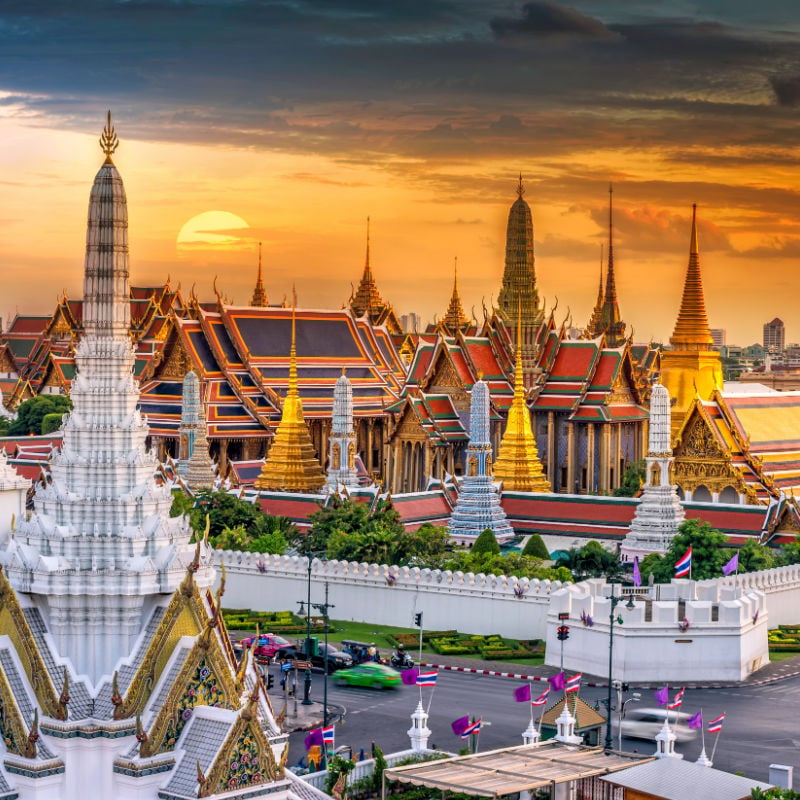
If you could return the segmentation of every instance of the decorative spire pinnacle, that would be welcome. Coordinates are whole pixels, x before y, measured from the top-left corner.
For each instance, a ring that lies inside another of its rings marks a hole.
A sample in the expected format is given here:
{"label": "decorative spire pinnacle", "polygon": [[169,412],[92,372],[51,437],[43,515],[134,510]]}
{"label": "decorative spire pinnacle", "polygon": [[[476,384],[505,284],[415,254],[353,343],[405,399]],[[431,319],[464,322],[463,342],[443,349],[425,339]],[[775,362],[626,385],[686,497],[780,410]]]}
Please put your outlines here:
{"label": "decorative spire pinnacle", "polygon": [[361,280],[357,289],[350,301],[350,305],[356,316],[369,315],[373,321],[376,321],[383,311],[387,308],[387,304],[383,301],[375,283],[371,268],[370,253],[370,217],[367,217],[367,232],[365,262]]}
{"label": "decorative spire pinnacle", "polygon": [[617,299],[614,263],[613,238],[613,186],[609,184],[608,248],[606,282],[601,311],[593,335],[597,336],[604,332],[606,336],[607,344],[611,347],[617,347],[624,343],[625,337],[625,324],[621,319]]}
{"label": "decorative spire pinnacle", "polygon": [[263,283],[262,274],[262,243],[258,242],[258,272],[256,285],[253,294],[250,305],[253,307],[266,307],[268,303],[266,294]]}
{"label": "decorative spire pinnacle", "polygon": [[544,473],[539,457],[535,437],[532,429],[530,413],[527,405],[523,380],[523,356],[521,320],[518,313],[515,362],[514,397],[508,415],[506,427],[494,466],[494,479],[502,481],[505,490],[537,492],[548,492],[552,489]]}
{"label": "decorative spire pinnacle", "polygon": [[516,190],[518,198],[522,198],[525,192],[522,175],[520,171],[518,185]]}
{"label": "decorative spire pinnacle", "polygon": [[700,267],[696,212],[696,204],[692,205],[692,217],[689,260],[680,310],[674,331],[670,341],[676,351],[703,351],[710,350],[713,343],[706,312]]}
{"label": "decorative spire pinnacle", "polygon": [[114,154],[119,145],[119,141],[111,121],[111,113],[108,109],[107,116],[107,122],[100,137],[99,141],[101,148],[106,156],[105,163],[113,163],[111,156]]}
{"label": "decorative spire pinnacle", "polygon": [[469,321],[463,309],[458,289],[457,268],[457,257],[455,257],[454,264],[454,282],[450,302],[446,313],[443,320],[443,324],[447,331],[454,335],[458,330],[465,330],[469,325]]}

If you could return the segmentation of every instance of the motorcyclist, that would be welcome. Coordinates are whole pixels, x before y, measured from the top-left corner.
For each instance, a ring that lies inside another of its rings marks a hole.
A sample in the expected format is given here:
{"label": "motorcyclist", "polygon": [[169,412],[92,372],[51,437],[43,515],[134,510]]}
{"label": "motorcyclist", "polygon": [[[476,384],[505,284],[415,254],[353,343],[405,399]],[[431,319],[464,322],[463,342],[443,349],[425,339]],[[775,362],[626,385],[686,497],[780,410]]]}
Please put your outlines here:
{"label": "motorcyclist", "polygon": [[393,666],[401,668],[408,668],[413,667],[413,661],[409,655],[405,650],[404,646],[401,642],[397,648],[397,649],[393,654],[391,660]]}

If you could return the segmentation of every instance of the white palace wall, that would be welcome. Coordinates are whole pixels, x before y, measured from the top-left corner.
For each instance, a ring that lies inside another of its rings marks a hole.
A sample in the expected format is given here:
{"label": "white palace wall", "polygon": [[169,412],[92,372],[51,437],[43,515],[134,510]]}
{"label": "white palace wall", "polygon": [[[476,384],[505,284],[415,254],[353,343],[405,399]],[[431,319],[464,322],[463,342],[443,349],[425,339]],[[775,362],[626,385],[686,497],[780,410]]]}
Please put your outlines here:
{"label": "white palace wall", "polygon": [[[627,594],[616,606],[613,643],[613,678],[627,682],[664,682],[678,684],[699,681],[739,681],[769,662],[767,631],[768,626],[767,597],[762,591],[714,581],[698,582],[680,580],[657,587],[659,599],[645,601],[643,595],[635,596],[632,609],[627,606]],[[548,620],[546,665],[559,666],[562,643],[557,640],[556,629],[560,624],[569,625],[570,635],[563,648],[563,663],[566,670],[608,677],[610,609],[610,586],[596,579],[565,587],[553,594]],[[559,612],[570,614],[566,621],[558,621]]]}
{"label": "white palace wall", "polygon": [[[562,588],[562,582],[510,577],[338,561],[314,560],[312,564],[311,602],[323,602],[324,582],[329,584],[332,618],[412,628],[415,613],[422,612],[426,630],[455,629],[464,633],[501,635],[521,639],[545,638],[550,594]],[[224,563],[228,575],[224,605],[228,608],[250,608],[256,610],[297,610],[299,601],[306,599],[308,574],[305,558],[217,550],[217,563]]]}
{"label": "white palace wall", "polygon": [[767,598],[770,628],[775,628],[781,625],[800,624],[800,564],[756,572],[741,574],[718,580],[724,585],[733,585],[746,589],[753,589],[764,593]]}

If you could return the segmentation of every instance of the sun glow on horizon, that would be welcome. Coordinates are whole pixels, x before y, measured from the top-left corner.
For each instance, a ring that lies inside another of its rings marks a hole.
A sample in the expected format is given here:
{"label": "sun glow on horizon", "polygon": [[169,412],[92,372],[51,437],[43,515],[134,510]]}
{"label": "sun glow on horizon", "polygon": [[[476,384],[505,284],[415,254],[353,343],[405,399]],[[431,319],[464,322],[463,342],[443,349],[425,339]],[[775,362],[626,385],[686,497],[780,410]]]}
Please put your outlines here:
{"label": "sun glow on horizon", "polygon": [[181,228],[176,239],[178,250],[213,249],[229,250],[252,246],[250,239],[246,234],[238,234],[250,229],[249,224],[241,217],[231,212],[216,210],[212,210],[197,215],[188,220]]}

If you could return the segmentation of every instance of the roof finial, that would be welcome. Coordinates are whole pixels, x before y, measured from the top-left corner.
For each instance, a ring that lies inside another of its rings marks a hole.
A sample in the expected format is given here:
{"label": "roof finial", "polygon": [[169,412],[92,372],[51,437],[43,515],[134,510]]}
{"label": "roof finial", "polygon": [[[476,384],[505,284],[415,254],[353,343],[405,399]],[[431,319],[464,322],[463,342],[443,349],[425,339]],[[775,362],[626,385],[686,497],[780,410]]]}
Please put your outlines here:
{"label": "roof finial", "polygon": [[365,275],[371,271],[370,262],[370,216],[368,216],[367,219],[366,252],[365,259]]}
{"label": "roof finial", "polygon": [[106,156],[106,163],[113,163],[111,157],[114,153],[119,145],[119,141],[114,128],[111,122],[111,113],[108,109],[107,116],[107,123],[102,132],[99,142],[102,149]]}
{"label": "roof finial", "polygon": [[692,203],[692,221],[690,245],[690,255],[699,255],[699,250],[697,229],[696,220],[696,215],[697,203]]}
{"label": "roof finial", "polygon": [[295,287],[293,283],[291,330],[290,361],[289,370],[289,381],[288,392],[296,392],[298,382],[296,348],[296,313],[297,297]]}
{"label": "roof finial", "polygon": [[517,190],[518,197],[522,198],[525,192],[525,189],[523,184],[522,173],[520,172],[519,176],[519,180]]}

